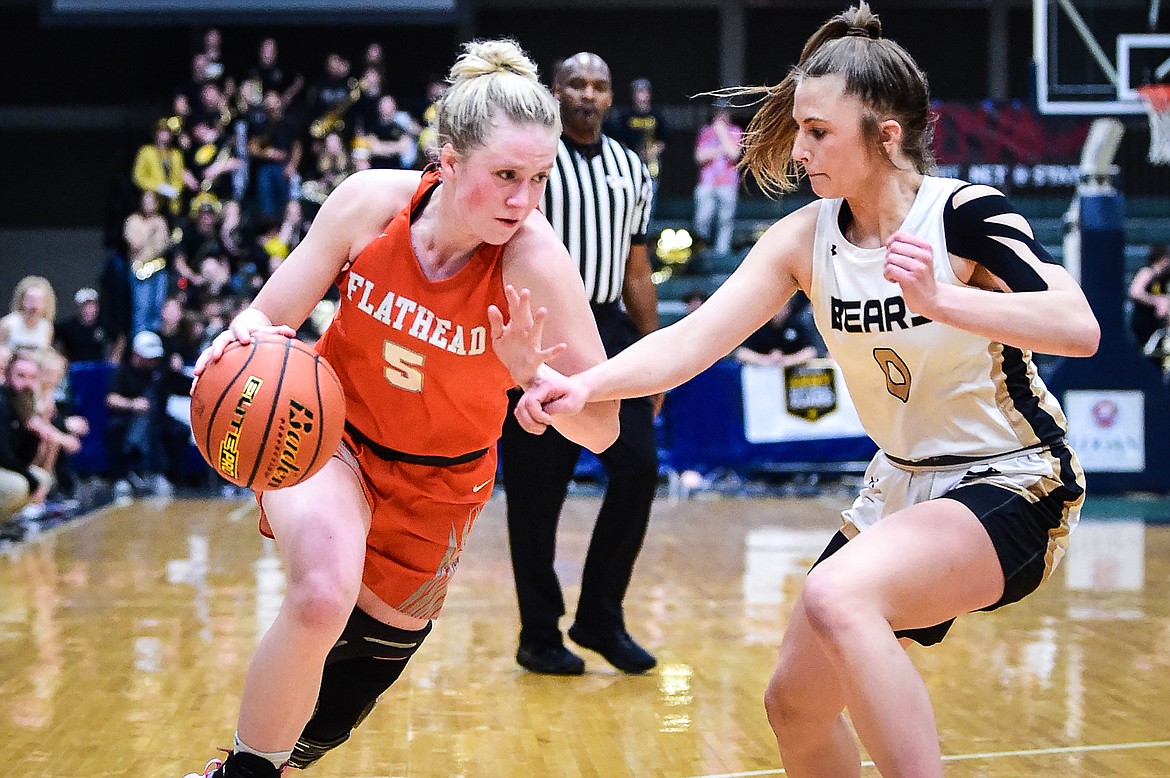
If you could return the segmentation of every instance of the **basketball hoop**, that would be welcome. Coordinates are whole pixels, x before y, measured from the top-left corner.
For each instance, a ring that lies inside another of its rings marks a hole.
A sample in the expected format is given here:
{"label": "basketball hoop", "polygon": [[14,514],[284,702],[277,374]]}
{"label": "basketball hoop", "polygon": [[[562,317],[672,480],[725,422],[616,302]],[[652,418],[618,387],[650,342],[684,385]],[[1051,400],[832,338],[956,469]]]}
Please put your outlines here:
{"label": "basketball hoop", "polygon": [[1151,164],[1164,165],[1170,164],[1170,84],[1147,84],[1137,87],[1137,91],[1145,107],[1150,127],[1150,143],[1148,160]]}

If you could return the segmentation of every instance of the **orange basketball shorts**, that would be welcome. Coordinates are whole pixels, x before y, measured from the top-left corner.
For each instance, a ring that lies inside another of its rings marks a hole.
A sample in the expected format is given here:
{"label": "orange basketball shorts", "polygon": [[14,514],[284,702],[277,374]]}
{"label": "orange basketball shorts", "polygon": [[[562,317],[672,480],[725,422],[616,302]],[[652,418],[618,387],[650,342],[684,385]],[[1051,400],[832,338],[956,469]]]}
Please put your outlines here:
{"label": "orange basketball shorts", "polygon": [[[439,613],[470,531],[492,491],[496,470],[496,450],[494,446],[475,461],[451,466],[429,466],[382,459],[347,432],[335,457],[350,467],[358,478],[371,511],[371,527],[367,538],[363,583],[387,605],[407,615],[421,619],[434,619]],[[273,537],[261,506],[260,531],[268,537]]]}

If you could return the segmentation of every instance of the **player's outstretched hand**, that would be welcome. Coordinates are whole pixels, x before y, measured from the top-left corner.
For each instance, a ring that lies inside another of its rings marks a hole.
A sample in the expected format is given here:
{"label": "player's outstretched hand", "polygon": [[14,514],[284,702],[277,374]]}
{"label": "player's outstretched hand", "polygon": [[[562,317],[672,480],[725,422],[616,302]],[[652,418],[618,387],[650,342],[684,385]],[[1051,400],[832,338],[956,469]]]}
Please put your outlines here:
{"label": "player's outstretched hand", "polygon": [[506,285],[505,290],[508,308],[508,320],[505,324],[503,313],[496,305],[489,306],[488,312],[493,349],[497,357],[506,366],[517,385],[526,388],[531,385],[541,365],[554,358],[567,348],[567,344],[559,343],[545,349],[541,347],[544,324],[548,311],[542,307],[532,312],[529,289],[517,290],[511,285]]}

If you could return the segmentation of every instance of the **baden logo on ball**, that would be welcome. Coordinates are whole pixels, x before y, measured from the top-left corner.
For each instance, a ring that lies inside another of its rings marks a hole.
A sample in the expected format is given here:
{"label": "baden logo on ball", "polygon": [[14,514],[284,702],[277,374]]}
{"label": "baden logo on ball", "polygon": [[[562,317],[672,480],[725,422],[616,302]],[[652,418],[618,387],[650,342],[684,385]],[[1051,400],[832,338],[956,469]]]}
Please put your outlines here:
{"label": "baden logo on ball", "polygon": [[217,473],[233,484],[258,490],[276,489],[297,484],[320,470],[336,450],[344,431],[345,399],[339,379],[328,362],[302,341],[274,334],[256,335],[250,344],[230,343],[219,359],[205,368],[193,391],[191,407],[192,431],[200,452]]}

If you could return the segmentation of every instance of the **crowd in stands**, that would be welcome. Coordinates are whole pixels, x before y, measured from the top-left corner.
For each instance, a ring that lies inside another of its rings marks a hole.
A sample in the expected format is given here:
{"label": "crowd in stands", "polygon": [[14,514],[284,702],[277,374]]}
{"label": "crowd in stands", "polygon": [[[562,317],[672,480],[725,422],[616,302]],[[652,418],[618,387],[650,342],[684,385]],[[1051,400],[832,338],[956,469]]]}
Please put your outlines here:
{"label": "crowd in stands", "polygon": [[[96,288],[78,290],[71,309],[58,319],[54,290],[43,277],[28,275],[14,290],[11,312],[0,320],[0,528],[12,517],[34,520],[75,508],[78,486],[68,461],[87,434],[101,434],[111,467],[101,474],[118,496],[165,494],[211,475],[188,473],[184,399],[190,386],[190,365],[303,238],[319,205],[349,174],[369,168],[419,169],[427,163],[434,136],[429,124],[446,84],[437,76],[423,85],[401,84],[386,70],[381,45],[369,42],[353,62],[341,52],[328,52],[318,76],[297,73],[284,66],[276,38],[263,38],[251,63],[238,67],[224,62],[220,30],[207,29],[184,77],[178,74],[167,110],[141,131],[144,139],[124,177],[135,193],[133,206],[116,216],[119,226]],[[716,100],[694,142],[696,247],[724,254],[732,251],[742,133],[724,102]],[[825,353],[800,299],[735,352],[741,362],[785,365]],[[630,104],[613,112],[605,131],[637,150],[657,178],[668,129],[652,103],[650,82],[640,77],[630,82]],[[1166,336],[1165,253],[1163,249],[1130,290],[1135,306],[1150,308],[1142,343],[1158,341],[1146,354],[1169,365],[1170,336]],[[107,363],[112,377],[105,405],[109,420],[105,429],[91,431],[69,403],[68,364]],[[326,299],[298,334],[311,342],[332,316],[332,303]],[[703,301],[698,288],[686,300],[687,313]]]}
{"label": "crowd in stands", "polygon": [[[419,169],[427,162],[434,135],[428,125],[445,84],[437,77],[406,99],[419,110],[404,111],[394,91],[402,87],[385,68],[382,48],[376,41],[365,46],[355,64],[341,52],[328,52],[318,76],[295,73],[283,64],[277,39],[263,38],[252,63],[238,68],[224,61],[221,31],[206,29],[185,76],[178,75],[168,108],[141,132],[145,140],[124,175],[135,191],[134,206],[116,217],[120,225],[96,287],[77,291],[73,309],[58,321],[54,291],[45,279],[28,275],[15,291],[11,313],[0,321],[3,391],[0,421],[11,418],[12,435],[0,443],[0,469],[4,474],[0,524],[13,516],[25,522],[71,510],[77,503],[77,479],[69,469],[69,456],[90,431],[69,406],[68,364],[81,362],[109,364],[106,429],[91,431],[103,440],[109,466],[101,474],[116,496],[165,495],[209,474],[188,474],[184,399],[190,386],[190,365],[299,243],[319,205],[349,174],[368,168]],[[640,77],[631,83],[631,106],[613,113],[607,130],[636,149],[657,174],[666,127],[650,103],[650,82]],[[724,179],[734,178],[740,129],[722,133],[728,117],[721,104],[713,113],[714,125],[696,146],[696,165],[705,169],[721,165]],[[700,226],[709,242],[725,251],[734,205],[719,207],[719,241],[712,235],[706,188],[696,198],[708,216]],[[327,299],[298,335],[312,341],[333,313]],[[34,415],[24,396],[36,395]]]}
{"label": "crowd in stands", "polygon": [[[432,136],[424,128],[445,85],[436,77],[426,88],[415,115],[400,107],[378,43],[366,45],[356,65],[340,52],[327,53],[320,76],[308,78],[283,66],[275,37],[261,40],[254,63],[234,71],[223,59],[221,31],[208,28],[184,78],[178,76],[168,110],[142,132],[146,138],[125,175],[137,191],[133,210],[118,216],[122,228],[107,257],[97,287],[77,291],[72,312],[57,320],[55,293],[46,279],[30,274],[15,289],[11,311],[0,322],[0,536],[18,535],[22,526],[75,509],[78,484],[68,460],[90,433],[103,436],[109,467],[102,475],[116,496],[167,494],[208,473],[187,474],[185,409],[182,404],[190,385],[190,367],[199,353],[244,306],[302,238],[318,206],[349,174],[368,168],[421,168]],[[92,431],[69,407],[68,365],[79,362],[109,364],[106,429]],[[298,334],[311,341],[332,314],[327,300]]]}

